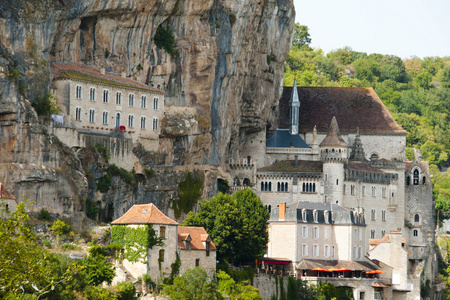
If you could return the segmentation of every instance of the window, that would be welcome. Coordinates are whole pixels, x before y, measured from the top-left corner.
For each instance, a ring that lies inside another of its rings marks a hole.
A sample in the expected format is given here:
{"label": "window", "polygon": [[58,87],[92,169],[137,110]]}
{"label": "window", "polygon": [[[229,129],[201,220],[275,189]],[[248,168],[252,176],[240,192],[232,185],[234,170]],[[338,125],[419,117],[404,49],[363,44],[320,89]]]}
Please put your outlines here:
{"label": "window", "polygon": [[362,258],[362,248],[363,247],[359,246],[358,251],[358,258]]}
{"label": "window", "polygon": [[376,195],[376,188],[374,187],[372,187],[372,196],[375,197]]}
{"label": "window", "polygon": [[159,260],[160,262],[164,262],[165,251],[162,249],[159,251]]}
{"label": "window", "polygon": [[370,238],[373,239],[375,238],[375,230],[371,230]]}
{"label": "window", "polygon": [[158,130],[158,120],[159,119],[155,118],[153,120],[153,130]]}
{"label": "window", "polygon": [[329,223],[329,213],[326,209],[324,212],[324,219],[325,223]]}
{"label": "window", "polygon": [[326,245],[324,247],[324,257],[328,257],[329,255],[329,247],[330,246]]}
{"label": "window", "polygon": [[419,222],[420,220],[420,218],[419,214],[415,214],[414,218],[414,222]]}
{"label": "window", "polygon": [[385,198],[386,198],[386,188],[383,187],[382,190],[382,197]]}
{"label": "window", "polygon": [[384,230],[382,230],[381,233],[381,237],[382,239],[385,235],[386,231]]}
{"label": "window", "polygon": [[423,176],[423,180],[422,183],[423,185],[426,184],[426,178],[427,177]]}
{"label": "window", "polygon": [[89,96],[90,101],[95,101],[95,88],[92,88],[91,86],[90,91],[90,98]]}
{"label": "window", "polygon": [[277,191],[281,191],[280,184],[280,182],[278,182],[277,185]]}
{"label": "window", "polygon": [[108,113],[109,112],[105,111],[103,113],[102,123],[106,125],[107,123],[108,125]]}
{"label": "window", "polygon": [[371,212],[371,221],[375,221],[376,219],[376,213],[375,209],[372,209]]}
{"label": "window", "polygon": [[78,107],[76,109],[76,120],[79,121],[81,120],[81,109],[82,108]]}
{"label": "window", "polygon": [[107,90],[103,90],[103,101],[104,103],[108,103],[109,101],[109,91]]}
{"label": "window", "polygon": [[358,233],[356,227],[354,230],[354,240],[357,241]]}
{"label": "window", "polygon": [[307,226],[302,226],[302,238],[307,238],[308,236],[308,230]]}
{"label": "window", "polygon": [[325,228],[324,233],[325,239],[328,239],[329,228]]}
{"label": "window", "polygon": [[419,170],[417,169],[415,169],[413,173],[413,185],[419,185]]}
{"label": "window", "polygon": [[413,236],[416,237],[418,237],[418,230],[414,230],[413,232]]}
{"label": "window", "polygon": [[165,238],[166,236],[166,228],[165,226],[161,226],[160,229],[160,238]]}
{"label": "window", "polygon": [[362,196],[365,196],[365,186],[363,186],[362,189]]}
{"label": "window", "polygon": [[314,227],[313,230],[313,237],[314,239],[318,239],[319,237],[319,229],[318,227]]}
{"label": "window", "polygon": [[302,209],[302,218],[303,222],[307,222],[306,213],[306,209]]}
{"label": "window", "polygon": [[365,298],[365,292],[360,292],[360,300],[364,300]]}
{"label": "window", "polygon": [[343,188],[343,193],[345,196],[346,192],[346,186],[344,183]]}
{"label": "window", "polygon": [[121,99],[122,93],[120,92],[116,92],[116,105],[121,105]]}
{"label": "window", "polygon": [[147,98],[144,94],[141,98],[141,108],[145,108],[147,107],[146,102],[147,104]]}
{"label": "window", "polygon": [[409,185],[410,185],[410,176],[407,176],[406,180],[406,184]]}
{"label": "window", "polygon": [[319,256],[319,246],[317,245],[313,245],[313,256]]}
{"label": "window", "polygon": [[129,128],[133,128],[134,115],[133,117],[133,115],[129,115],[128,118],[128,126]]}
{"label": "window", "polygon": [[363,235],[363,230],[361,227],[359,230],[359,240],[362,241]]}
{"label": "window", "polygon": [[134,94],[129,94],[129,99],[128,103],[129,101],[128,105],[131,107],[135,106],[134,105]]}
{"label": "window", "polygon": [[302,256],[308,256],[308,248],[307,244],[302,244]]}
{"label": "window", "polygon": [[318,221],[318,211],[316,210],[313,211],[314,222],[317,223]]}
{"label": "window", "polygon": [[269,182],[268,187],[269,191],[271,191],[271,182]]}
{"label": "window", "polygon": [[120,127],[120,120],[121,116],[120,113],[117,113],[116,116],[116,128],[119,129]]}
{"label": "window", "polygon": [[196,259],[195,262],[195,266],[198,267],[200,266],[200,259]]}
{"label": "window", "polygon": [[94,123],[95,121],[95,111],[94,109],[90,109],[89,116],[89,121],[90,123]]}
{"label": "window", "polygon": [[338,185],[339,180],[337,178],[336,181],[336,185]]}
{"label": "window", "polygon": [[331,257],[335,257],[335,246],[332,246],[331,249]]}
{"label": "window", "polygon": [[351,195],[355,195],[355,185],[351,185]]}
{"label": "window", "polygon": [[139,128],[144,129],[146,128],[146,117],[141,117],[141,127]]}
{"label": "window", "polygon": [[154,110],[158,110],[158,98],[155,97],[154,100],[153,104],[153,108]]}
{"label": "window", "polygon": [[386,219],[386,211],[384,210],[383,209],[381,213],[382,215],[382,221],[384,221],[385,223]]}
{"label": "window", "polygon": [[208,240],[206,243],[205,249],[206,247],[206,256],[209,257],[210,255],[210,243]]}
{"label": "window", "polygon": [[358,254],[358,248],[356,247],[354,247],[353,252],[353,257],[356,259],[359,257],[357,256]]}
{"label": "window", "polygon": [[78,85],[76,87],[76,99],[81,99],[82,97],[82,87]]}

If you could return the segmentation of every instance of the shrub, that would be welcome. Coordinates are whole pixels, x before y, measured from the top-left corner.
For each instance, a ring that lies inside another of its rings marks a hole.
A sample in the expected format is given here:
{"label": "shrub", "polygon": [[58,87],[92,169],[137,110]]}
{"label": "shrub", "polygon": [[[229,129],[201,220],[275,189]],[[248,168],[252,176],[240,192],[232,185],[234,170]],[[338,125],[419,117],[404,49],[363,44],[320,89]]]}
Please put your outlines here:
{"label": "shrub", "polygon": [[148,168],[144,169],[144,171],[145,175],[151,178],[155,176],[156,174],[154,170],[150,168]]}
{"label": "shrub", "polygon": [[101,155],[108,161],[110,158],[110,153],[105,146],[104,146],[100,144],[96,144],[95,146],[95,150]]}
{"label": "shrub", "polygon": [[63,244],[61,247],[62,251],[74,250],[78,250],[82,249],[77,245],[73,244]]}
{"label": "shrub", "polygon": [[51,216],[49,212],[45,209],[43,207],[39,212],[37,218],[40,220],[51,220]]}
{"label": "shrub", "polygon": [[93,201],[89,199],[87,200],[86,201],[86,213],[87,217],[93,220],[96,220],[99,210],[99,208],[97,204]]}
{"label": "shrub", "polygon": [[49,117],[53,114],[54,114],[58,113],[59,109],[55,98],[52,94],[48,93],[43,96],[43,97],[38,95],[36,99],[32,104],[36,112],[39,116]]}
{"label": "shrub", "polygon": [[65,234],[69,233],[71,229],[71,226],[62,220],[58,219],[56,220],[55,220],[50,229],[52,232],[59,236]]}
{"label": "shrub", "polygon": [[48,248],[52,248],[52,244],[51,243],[48,239],[44,239],[43,241],[43,245]]}
{"label": "shrub", "polygon": [[170,29],[169,27],[165,28],[161,26],[159,26],[156,32],[154,39],[155,44],[158,48],[163,49],[168,53],[172,55],[174,55],[178,53],[178,52],[174,47],[175,43],[175,39],[174,35]]}
{"label": "shrub", "polygon": [[132,282],[126,281],[124,282],[119,282],[115,287],[116,292],[118,300],[132,300],[137,299],[135,295],[136,295],[136,288]]}

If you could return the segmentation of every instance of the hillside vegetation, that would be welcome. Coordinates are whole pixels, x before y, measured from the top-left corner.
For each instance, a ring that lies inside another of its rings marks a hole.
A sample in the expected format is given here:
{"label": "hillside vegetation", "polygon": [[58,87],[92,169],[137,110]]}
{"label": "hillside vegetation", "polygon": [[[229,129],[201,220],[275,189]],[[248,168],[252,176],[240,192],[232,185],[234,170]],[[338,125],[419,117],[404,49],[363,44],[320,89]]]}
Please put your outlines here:
{"label": "hillside vegetation", "polygon": [[[296,23],[294,31],[293,43],[285,64],[284,86],[292,86],[295,78],[299,86],[371,87],[373,88],[399,124],[408,131],[406,155],[409,160],[414,159],[413,148],[419,149],[422,156],[422,160],[429,161],[434,185],[434,197],[436,201],[436,208],[441,212],[447,212],[450,207],[450,179],[447,172],[441,172],[446,170],[449,164],[450,142],[450,57],[427,57],[423,59],[416,57],[405,59],[392,55],[372,54],[355,51],[348,47],[338,49],[326,54],[319,48],[310,48],[311,39],[306,26]],[[440,217],[450,217],[440,213]]]}

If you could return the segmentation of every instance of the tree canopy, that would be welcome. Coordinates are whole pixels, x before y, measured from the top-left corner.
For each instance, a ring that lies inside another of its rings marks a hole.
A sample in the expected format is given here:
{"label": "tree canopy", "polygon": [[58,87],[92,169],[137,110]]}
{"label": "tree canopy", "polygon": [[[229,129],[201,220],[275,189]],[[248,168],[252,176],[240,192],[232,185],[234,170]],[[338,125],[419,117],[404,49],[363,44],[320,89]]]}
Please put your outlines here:
{"label": "tree canopy", "polygon": [[241,190],[232,195],[220,193],[209,200],[200,203],[200,209],[198,213],[189,213],[183,225],[192,226],[200,226],[204,227],[211,237],[217,248],[219,260],[235,263],[253,262],[258,257],[263,255],[264,249],[268,241],[268,234],[266,230],[269,214],[259,198],[251,189]]}

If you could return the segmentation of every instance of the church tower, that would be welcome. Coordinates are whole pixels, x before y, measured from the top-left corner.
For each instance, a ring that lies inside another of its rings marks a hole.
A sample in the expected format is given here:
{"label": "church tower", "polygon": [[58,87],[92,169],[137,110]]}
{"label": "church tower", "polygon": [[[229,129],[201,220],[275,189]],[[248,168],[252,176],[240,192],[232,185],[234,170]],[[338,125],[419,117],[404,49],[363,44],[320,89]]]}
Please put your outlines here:
{"label": "church tower", "polygon": [[299,111],[300,103],[298,95],[297,84],[295,79],[294,78],[294,83],[292,89],[291,98],[289,103],[290,111],[290,133],[291,135],[295,135],[299,133],[298,131],[299,121]]}
{"label": "church tower", "polygon": [[335,117],[333,117],[326,137],[324,139],[320,144],[320,158],[323,163],[323,172],[325,203],[338,204],[342,204],[343,200],[344,174],[344,166],[348,160],[347,152],[349,147],[340,135],[338,124]]}

